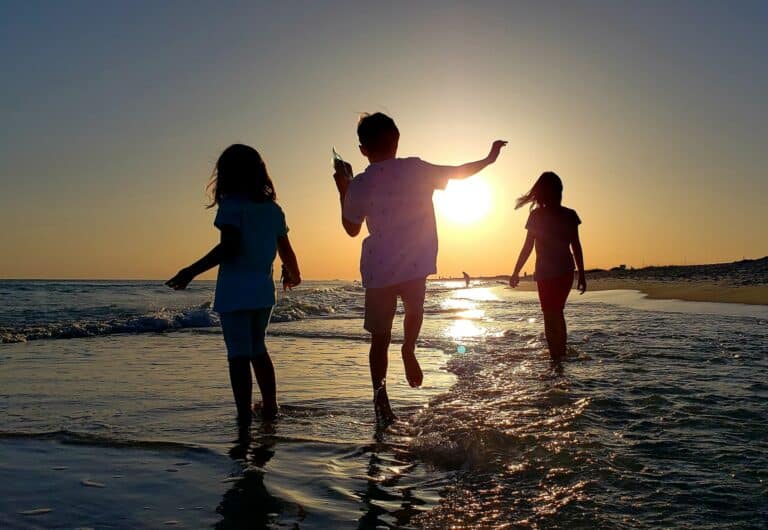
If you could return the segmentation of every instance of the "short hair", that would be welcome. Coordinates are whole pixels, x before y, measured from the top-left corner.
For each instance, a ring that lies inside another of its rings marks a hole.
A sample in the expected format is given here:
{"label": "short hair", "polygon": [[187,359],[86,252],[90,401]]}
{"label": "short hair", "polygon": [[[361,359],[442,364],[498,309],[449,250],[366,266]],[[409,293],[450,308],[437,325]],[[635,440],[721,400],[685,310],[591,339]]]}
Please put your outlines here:
{"label": "short hair", "polygon": [[379,111],[373,114],[364,113],[358,121],[357,132],[360,144],[362,146],[368,150],[378,152],[388,149],[399,140],[399,131],[393,119]]}

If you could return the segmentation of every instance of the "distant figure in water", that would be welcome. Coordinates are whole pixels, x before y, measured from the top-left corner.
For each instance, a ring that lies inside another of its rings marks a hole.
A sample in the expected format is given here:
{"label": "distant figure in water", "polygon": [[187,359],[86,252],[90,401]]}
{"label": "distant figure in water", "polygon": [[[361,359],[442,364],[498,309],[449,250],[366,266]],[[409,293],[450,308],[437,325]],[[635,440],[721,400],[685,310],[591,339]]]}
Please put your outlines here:
{"label": "distant figure in water", "polygon": [[464,272],[462,272],[463,277],[465,282],[465,286],[467,289],[470,285],[470,281],[471,279],[468,273]]}
{"label": "distant figure in water", "polygon": [[241,144],[234,144],[225,149],[219,158],[208,188],[211,195],[210,208],[218,206],[214,224],[220,231],[220,242],[200,260],[181,270],[165,284],[177,290],[183,289],[198,275],[219,265],[213,309],[219,313],[224,341],[227,349],[230,380],[237,410],[238,425],[242,433],[250,427],[252,414],[252,366],[261,392],[262,400],[261,415],[266,422],[275,419],[278,413],[275,373],[265,342],[265,335],[276,299],[273,275],[273,263],[278,252],[283,264],[283,289],[301,284],[301,278],[296,257],[289,241],[285,215],[276,202],[275,188],[260,155],[254,148]]}
{"label": "distant figure in water", "polygon": [[519,274],[535,245],[536,253],[535,278],[544,319],[545,333],[552,361],[559,366],[566,354],[567,330],[564,315],[564,307],[573,283],[574,273],[574,256],[578,273],[577,287],[583,295],[587,288],[584,270],[583,255],[578,230],[581,220],[575,211],[561,205],[563,185],[559,177],[553,172],[544,172],[538,179],[529,192],[517,199],[516,209],[530,203],[531,211],[525,227],[528,232],[513,273],[509,281],[511,288],[519,285]]}
{"label": "distant figure in water", "polygon": [[369,235],[363,242],[360,265],[365,297],[364,328],[372,334],[369,359],[374,396],[374,406],[379,424],[387,424],[395,419],[390,406],[385,383],[392,326],[399,296],[404,306],[404,338],[401,351],[408,383],[415,388],[422,384],[423,374],[415,355],[416,342],[422,325],[427,276],[436,273],[437,235],[432,195],[435,190],[444,189],[450,179],[463,179],[473,175],[495,161],[506,142],[495,140],[486,158],[455,167],[434,165],[417,158],[396,158],[400,133],[394,121],[382,112],[364,116],[359,120],[357,131],[361,152],[371,163],[362,173],[353,178],[351,165],[338,161],[334,177],[341,199],[343,228],[352,238],[360,232],[362,223],[366,222]]}

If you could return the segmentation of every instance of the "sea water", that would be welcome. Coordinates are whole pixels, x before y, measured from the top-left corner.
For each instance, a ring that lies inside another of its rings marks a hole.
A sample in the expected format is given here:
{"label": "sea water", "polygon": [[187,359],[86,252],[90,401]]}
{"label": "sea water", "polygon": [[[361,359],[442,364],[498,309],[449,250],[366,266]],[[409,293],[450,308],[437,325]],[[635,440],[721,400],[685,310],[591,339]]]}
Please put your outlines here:
{"label": "sea water", "polygon": [[0,294],[0,526],[24,528],[77,527],[155,528],[159,526],[237,528],[249,527],[354,528],[764,528],[768,517],[768,307],[648,300],[631,290],[573,294],[566,311],[571,349],[562,374],[550,370],[536,293],[517,292],[495,282],[430,282],[418,355],[426,376],[422,389],[406,386],[399,354],[403,318],[398,314],[390,357],[389,391],[398,422],[383,430],[374,424],[367,359],[367,337],[362,328],[363,291],[357,282],[307,282],[290,293],[280,293],[267,340],[276,367],[282,416],[272,427],[255,422],[250,439],[238,441],[219,320],[210,310],[214,282],[194,281],[186,292],[173,292],[158,282],[118,281],[1,281]]}

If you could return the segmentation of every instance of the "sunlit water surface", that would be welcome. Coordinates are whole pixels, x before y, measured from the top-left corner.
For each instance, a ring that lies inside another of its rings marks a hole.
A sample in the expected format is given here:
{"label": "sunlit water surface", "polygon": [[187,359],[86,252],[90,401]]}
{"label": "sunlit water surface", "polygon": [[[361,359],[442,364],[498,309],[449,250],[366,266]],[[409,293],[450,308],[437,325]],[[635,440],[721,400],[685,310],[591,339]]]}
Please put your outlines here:
{"label": "sunlit water surface", "polygon": [[[349,282],[312,282],[280,298],[268,342],[277,370],[282,416],[273,427],[255,425],[250,441],[237,443],[223,346],[217,318],[208,310],[213,284],[199,281],[186,293],[171,293],[156,282],[0,282],[6,304],[0,313],[0,449],[13,457],[0,464],[0,512],[6,525],[155,527],[162,523],[230,528],[247,526],[469,528],[519,527],[524,528],[763,528],[768,517],[768,309],[764,307],[647,300],[627,290],[573,296],[567,310],[571,351],[562,376],[550,370],[543,341],[541,318],[535,294],[516,292],[497,284],[431,283],[419,355],[425,372],[425,387],[414,391],[405,385],[397,343],[391,349],[388,387],[399,421],[384,431],[374,426],[365,334],[362,329],[362,289]],[[105,488],[86,488],[76,482],[85,471]],[[20,512],[45,505],[52,512],[20,516]],[[34,477],[37,487],[18,488],[23,477]],[[54,484],[62,500],[44,494]],[[139,488],[137,480],[157,476]]]}

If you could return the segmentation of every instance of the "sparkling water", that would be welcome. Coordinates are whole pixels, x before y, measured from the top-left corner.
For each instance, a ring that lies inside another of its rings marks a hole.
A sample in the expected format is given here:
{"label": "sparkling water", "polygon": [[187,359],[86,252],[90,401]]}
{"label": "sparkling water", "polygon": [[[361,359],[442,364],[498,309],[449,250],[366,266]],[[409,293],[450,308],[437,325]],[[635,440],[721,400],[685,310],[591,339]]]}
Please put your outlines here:
{"label": "sparkling water", "polygon": [[[390,357],[389,393],[398,421],[385,430],[375,427],[367,359],[367,336],[362,328],[363,290],[354,282],[308,282],[279,298],[267,339],[277,372],[281,417],[273,427],[254,425],[251,441],[238,443],[224,350],[217,316],[209,310],[214,283],[196,281],[184,292],[172,292],[159,282],[41,281],[1,281],[0,290],[0,451],[11,457],[0,464],[0,522],[25,528],[31,519],[41,526],[150,527],[166,522],[226,528],[245,526],[469,528],[764,528],[768,515],[768,307],[647,300],[631,290],[573,294],[566,309],[570,349],[563,374],[550,371],[537,297],[491,282],[430,282],[423,331],[417,352],[425,373],[424,387],[412,390],[405,384],[399,352],[402,322],[398,314]],[[105,486],[102,490],[75,481],[78,470],[89,469],[89,481]],[[62,500],[43,496],[44,488],[55,486]],[[12,515],[45,505],[51,513]],[[126,481],[140,479],[146,487],[133,490]],[[154,487],[146,486],[152,477],[166,477]],[[54,465],[66,453],[68,465]]]}

